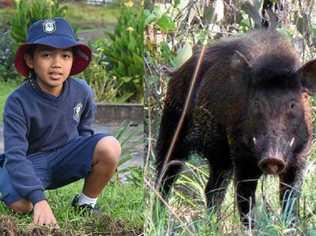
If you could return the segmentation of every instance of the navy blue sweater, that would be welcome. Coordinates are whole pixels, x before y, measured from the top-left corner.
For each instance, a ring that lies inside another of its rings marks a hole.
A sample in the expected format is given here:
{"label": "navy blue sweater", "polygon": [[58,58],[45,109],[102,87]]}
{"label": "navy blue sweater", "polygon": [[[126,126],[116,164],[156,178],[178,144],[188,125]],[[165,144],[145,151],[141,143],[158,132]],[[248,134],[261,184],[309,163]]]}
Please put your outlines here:
{"label": "navy blue sweater", "polygon": [[4,112],[4,143],[6,163],[6,167],[11,176],[13,185],[19,194],[24,198],[29,200],[34,204],[39,201],[45,199],[44,193],[44,189],[40,181],[36,176],[31,161],[26,157],[34,153],[51,151],[64,145],[76,137],[92,135],[91,123],[94,119],[95,111],[95,106],[91,89],[84,80],[69,78],[64,82],[62,93],[57,97],[41,91],[37,84],[34,80],[25,82],[10,95],[6,102]]}

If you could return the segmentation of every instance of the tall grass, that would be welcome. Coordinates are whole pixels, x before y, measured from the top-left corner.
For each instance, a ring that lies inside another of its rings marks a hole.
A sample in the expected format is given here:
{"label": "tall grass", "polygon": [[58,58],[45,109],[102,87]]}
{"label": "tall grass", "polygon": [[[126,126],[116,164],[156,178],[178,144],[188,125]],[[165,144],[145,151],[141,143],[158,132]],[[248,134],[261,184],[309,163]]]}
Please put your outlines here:
{"label": "tall grass", "polygon": [[[234,190],[232,184],[230,185],[223,204],[221,208],[221,213],[219,218],[213,213],[208,211],[206,207],[206,201],[204,193],[204,186],[206,185],[208,174],[208,167],[205,165],[200,165],[192,164],[192,161],[186,163],[184,172],[180,176],[174,185],[168,203],[165,205],[159,201],[160,197],[157,192],[148,193],[146,204],[145,217],[146,221],[145,226],[146,235],[249,235],[316,235],[316,191],[315,187],[316,175],[316,161],[315,144],[313,150],[313,154],[309,160],[306,168],[305,179],[300,200],[300,221],[297,226],[291,226],[280,213],[281,209],[278,199],[278,179],[270,176],[261,178],[258,184],[256,195],[257,202],[253,212],[255,225],[253,229],[245,228],[241,225],[235,202]],[[154,190],[153,172],[154,166],[148,165],[145,174],[145,184],[147,189]]]}

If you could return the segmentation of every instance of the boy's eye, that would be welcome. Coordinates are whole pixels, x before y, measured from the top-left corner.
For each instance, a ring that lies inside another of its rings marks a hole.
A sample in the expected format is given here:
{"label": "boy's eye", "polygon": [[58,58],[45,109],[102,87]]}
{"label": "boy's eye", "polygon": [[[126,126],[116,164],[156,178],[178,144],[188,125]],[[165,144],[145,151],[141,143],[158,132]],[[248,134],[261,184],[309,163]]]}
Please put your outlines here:
{"label": "boy's eye", "polygon": [[50,55],[50,53],[42,53],[42,57],[49,57]]}
{"label": "boy's eye", "polygon": [[71,55],[69,54],[64,54],[63,57],[67,59],[71,58]]}

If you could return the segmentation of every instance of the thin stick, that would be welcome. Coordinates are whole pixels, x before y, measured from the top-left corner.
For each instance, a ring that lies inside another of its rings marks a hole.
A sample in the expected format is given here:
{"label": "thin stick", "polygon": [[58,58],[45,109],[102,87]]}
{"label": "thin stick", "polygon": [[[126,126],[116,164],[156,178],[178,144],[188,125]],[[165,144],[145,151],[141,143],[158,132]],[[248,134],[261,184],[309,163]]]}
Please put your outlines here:
{"label": "thin stick", "polygon": [[[201,62],[204,57],[206,47],[206,43],[204,43],[201,51],[199,57],[197,65],[195,69],[193,77],[190,86],[188,94],[186,98],[186,99],[183,111],[182,111],[180,119],[177,125],[177,127],[171,143],[164,161],[162,170],[164,169],[169,161],[172,152],[179,135],[186,114],[188,109],[189,103],[191,99],[193,90],[195,85],[198,73],[200,69]],[[158,190],[162,180],[163,174],[159,175],[159,180],[157,183],[156,189]],[[164,171],[160,172],[164,173]]]}

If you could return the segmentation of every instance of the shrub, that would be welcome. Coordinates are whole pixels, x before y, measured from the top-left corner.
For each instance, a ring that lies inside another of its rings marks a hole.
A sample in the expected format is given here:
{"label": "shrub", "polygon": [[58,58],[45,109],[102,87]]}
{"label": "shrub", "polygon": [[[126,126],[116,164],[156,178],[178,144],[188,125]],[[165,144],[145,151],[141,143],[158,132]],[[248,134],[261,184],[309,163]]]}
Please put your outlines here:
{"label": "shrub", "polygon": [[143,56],[143,35],[144,25],[142,5],[133,7],[134,3],[130,0],[124,3],[121,8],[120,18],[116,27],[114,33],[107,32],[106,34],[109,38],[101,42],[98,49],[103,55],[102,60],[106,65],[106,67],[112,77],[116,79],[120,89],[118,96],[124,96],[129,102],[134,101],[139,102],[143,100],[143,77],[144,73]]}
{"label": "shrub", "polygon": [[[117,85],[117,81],[111,77],[111,76],[107,70],[106,70],[104,62],[103,63],[100,59],[101,56],[97,49],[92,60],[89,66],[83,73],[83,77],[93,89],[95,93],[95,96],[97,101],[108,102],[114,103],[125,102],[125,100],[123,99],[118,98],[118,94],[119,86]],[[96,46],[92,46],[93,49]]]}
{"label": "shrub", "polygon": [[5,32],[0,34],[0,80],[2,80],[6,81],[10,79],[17,79],[19,76],[15,70],[14,67],[14,54],[12,50],[13,46],[13,41],[10,35],[9,31]]}
{"label": "shrub", "polygon": [[30,25],[34,22],[41,19],[46,18],[60,17],[64,17],[67,9],[65,6],[63,7],[60,6],[57,0],[34,0],[30,1],[17,1],[16,6],[16,15],[12,18],[11,23],[11,35],[17,45],[26,41],[27,31]]}

